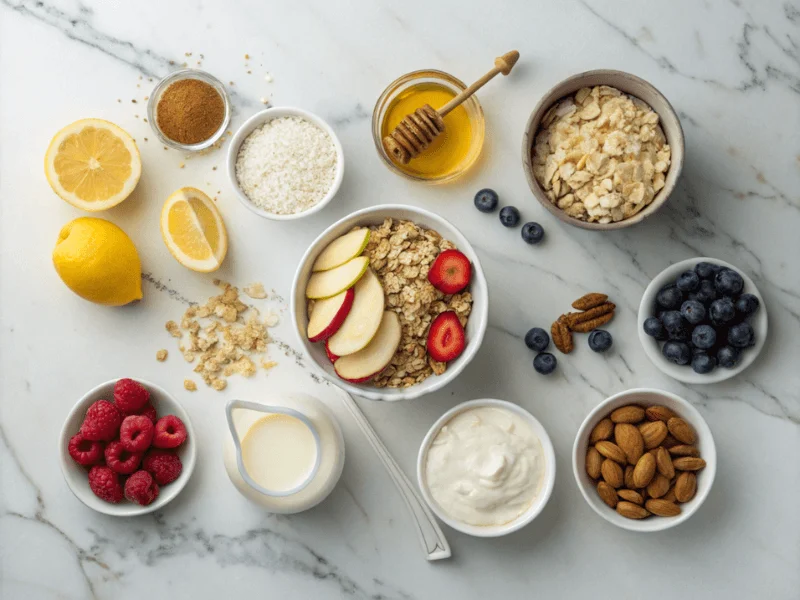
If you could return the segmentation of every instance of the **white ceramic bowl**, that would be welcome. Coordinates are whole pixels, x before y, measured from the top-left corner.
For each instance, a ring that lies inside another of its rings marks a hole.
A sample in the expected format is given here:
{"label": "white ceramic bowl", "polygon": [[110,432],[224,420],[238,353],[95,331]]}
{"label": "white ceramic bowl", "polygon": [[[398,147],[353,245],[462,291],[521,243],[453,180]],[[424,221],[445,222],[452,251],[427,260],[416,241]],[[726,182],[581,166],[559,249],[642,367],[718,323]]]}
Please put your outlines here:
{"label": "white ceramic bowl", "polygon": [[[439,390],[461,373],[474,357],[482,342],[488,322],[488,288],[478,256],[464,235],[454,226],[442,217],[424,209],[405,205],[379,205],[354,212],[330,226],[313,242],[300,261],[293,281],[290,304],[293,324],[300,343],[326,379],[350,393],[373,400],[394,401],[415,398]],[[455,243],[458,249],[466,255],[472,264],[472,280],[468,288],[473,298],[473,306],[466,328],[466,346],[462,354],[449,364],[443,375],[432,375],[421,383],[407,388],[377,388],[369,384],[351,384],[339,378],[325,352],[323,344],[309,342],[306,334],[308,321],[305,291],[313,263],[319,253],[331,242],[356,226],[380,225],[386,217],[409,220],[423,227],[434,229],[445,238]]]}
{"label": "white ceramic bowl", "polygon": [[[549,500],[555,484],[556,468],[555,453],[550,438],[541,423],[529,412],[517,405],[506,401],[494,399],[478,399],[461,403],[449,410],[435,422],[423,440],[418,454],[417,465],[417,477],[419,487],[426,502],[439,519],[454,529],[476,537],[499,537],[521,529],[535,519],[541,512]],[[445,425],[457,415],[465,411],[477,407],[493,407],[510,411],[520,416],[527,421],[540,441],[544,453],[545,465],[544,479],[541,490],[528,509],[513,521],[499,526],[475,526],[455,520],[446,514],[434,499],[428,487],[424,472],[428,451],[434,439],[441,429]]]}
{"label": "white ceramic bowl", "polygon": [[[763,348],[767,336],[768,322],[766,307],[763,298],[753,282],[744,271],[728,263],[714,258],[698,257],[679,262],[670,266],[654,277],[643,294],[638,313],[638,334],[646,355],[662,372],[682,382],[694,384],[704,384],[721,382],[737,375],[753,363]],[[654,310],[656,295],[667,284],[674,281],[682,272],[693,269],[698,262],[708,262],[733,269],[741,275],[744,281],[743,292],[753,294],[758,298],[760,305],[758,310],[750,319],[756,337],[755,345],[742,351],[740,362],[732,369],[718,367],[708,374],[698,374],[689,365],[681,366],[668,361],[663,355],[661,349],[663,342],[659,342],[645,333],[643,327],[645,319],[654,315]]]}
{"label": "white ceramic bowl", "polygon": [[[706,499],[714,481],[717,465],[716,450],[712,434],[707,424],[698,411],[687,401],[671,393],[655,389],[639,388],[621,392],[606,399],[593,409],[580,426],[574,443],[572,462],[574,476],[579,489],[587,502],[597,514],[616,526],[633,531],[646,532],[661,531],[675,526],[689,519]],[[596,424],[615,409],[628,404],[637,404],[643,407],[662,405],[671,409],[690,424],[694,429],[698,437],[697,446],[707,466],[697,473],[697,490],[693,499],[680,505],[682,513],[675,517],[660,517],[654,516],[641,520],[629,519],[620,515],[602,501],[597,492],[595,484],[586,473],[585,462],[590,433]]]}
{"label": "white ceramic bowl", "polygon": [[62,428],[59,440],[59,449],[61,468],[67,484],[75,496],[88,507],[106,515],[126,517],[142,515],[161,509],[178,495],[191,477],[196,461],[196,451],[195,434],[188,414],[178,401],[162,388],[148,381],[135,379],[150,391],[150,399],[159,417],[173,414],[182,420],[187,430],[187,439],[177,451],[182,463],[182,471],[178,479],[167,485],[160,487],[158,498],[148,506],[141,506],[125,499],[120,504],[112,504],[98,498],[91,490],[88,483],[88,469],[76,463],[68,454],[68,442],[79,430],[87,410],[91,404],[100,399],[113,400],[113,389],[117,379],[100,384],[86,393],[73,407],[67,417]]}
{"label": "white ceramic bowl", "polygon": [[[239,199],[245,207],[262,217],[273,220],[283,221],[299,219],[320,211],[329,203],[336,194],[342,182],[344,171],[344,153],[340,142],[334,131],[326,122],[316,115],[302,109],[293,107],[274,107],[256,113],[241,125],[231,140],[227,157],[227,168],[229,180]],[[337,157],[337,164],[335,177],[332,185],[325,197],[309,209],[298,213],[287,215],[282,215],[269,212],[255,205],[242,190],[236,175],[236,163],[240,147],[246,138],[256,129],[272,119],[283,117],[300,117],[318,126],[329,135],[336,149]]]}

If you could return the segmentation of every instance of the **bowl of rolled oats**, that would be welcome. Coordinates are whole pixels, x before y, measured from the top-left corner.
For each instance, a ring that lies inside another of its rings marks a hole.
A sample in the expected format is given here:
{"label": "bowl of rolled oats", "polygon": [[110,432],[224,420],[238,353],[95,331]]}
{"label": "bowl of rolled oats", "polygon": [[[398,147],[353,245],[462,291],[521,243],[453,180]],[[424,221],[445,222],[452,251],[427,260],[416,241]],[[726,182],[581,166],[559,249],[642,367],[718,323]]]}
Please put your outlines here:
{"label": "bowl of rolled oats", "polygon": [[537,105],[528,121],[523,139],[522,158],[529,186],[542,205],[562,221],[586,229],[607,230],[628,227],[652,215],[665,203],[675,186],[683,166],[684,154],[684,136],[678,116],[666,98],[651,84],[631,74],[610,70],[595,70],[572,76],[552,88]]}
{"label": "bowl of rolled oats", "polygon": [[[478,351],[488,323],[488,288],[477,254],[462,233],[444,218],[421,208],[402,205],[380,205],[356,211],[330,226],[313,242],[299,263],[292,287],[290,308],[296,333],[307,354],[327,380],[353,394],[374,400],[393,401],[415,398],[439,390],[464,370]],[[432,273],[445,276],[446,283]]]}

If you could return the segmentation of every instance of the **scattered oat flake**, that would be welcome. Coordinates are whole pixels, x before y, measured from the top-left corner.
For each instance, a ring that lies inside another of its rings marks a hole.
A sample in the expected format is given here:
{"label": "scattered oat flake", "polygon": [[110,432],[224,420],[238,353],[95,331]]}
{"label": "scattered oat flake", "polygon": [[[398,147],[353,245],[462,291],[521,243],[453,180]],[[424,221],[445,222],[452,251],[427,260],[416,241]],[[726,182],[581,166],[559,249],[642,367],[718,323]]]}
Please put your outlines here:
{"label": "scattered oat flake", "polygon": [[168,351],[165,349],[159,349],[156,354],[156,358],[159,362],[163,362],[167,359],[168,355]]}
{"label": "scattered oat flake", "polygon": [[185,389],[192,392],[197,391],[197,387],[196,383],[192,380],[188,379],[185,379],[183,384]]}
{"label": "scattered oat flake", "polygon": [[251,283],[243,288],[244,293],[251,298],[256,299],[263,299],[267,298],[267,294],[262,283]]}
{"label": "scattered oat flake", "polygon": [[273,81],[273,77],[270,73],[266,73],[265,76],[265,81],[267,82],[271,82]]}
{"label": "scattered oat flake", "polygon": [[268,102],[267,98],[261,96],[260,101],[263,104],[267,104]]}
{"label": "scattered oat flake", "polygon": [[244,56],[245,59],[248,60],[249,60],[250,56],[249,54],[245,53]]}
{"label": "scattered oat flake", "polygon": [[165,325],[166,329],[172,337],[181,338],[182,334],[178,325],[175,321],[169,320]]}

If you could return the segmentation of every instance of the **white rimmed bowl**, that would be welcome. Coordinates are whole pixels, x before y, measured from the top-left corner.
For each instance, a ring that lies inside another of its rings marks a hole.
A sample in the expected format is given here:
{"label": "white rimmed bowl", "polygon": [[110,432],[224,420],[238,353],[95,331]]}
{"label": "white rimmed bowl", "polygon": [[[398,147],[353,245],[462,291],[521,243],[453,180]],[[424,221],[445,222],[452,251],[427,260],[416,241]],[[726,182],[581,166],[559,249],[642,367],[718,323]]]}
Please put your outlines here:
{"label": "white rimmed bowl", "polygon": [[[618,393],[603,401],[591,411],[579,428],[574,442],[572,462],[575,480],[584,498],[594,511],[609,522],[624,529],[641,532],[661,531],[675,526],[689,519],[704,502],[713,484],[717,466],[716,450],[712,434],[707,424],[700,414],[689,402],[674,394],[656,389],[637,388]],[[620,515],[602,501],[596,490],[596,484],[591,480],[586,472],[585,463],[590,433],[596,424],[615,409],[628,404],[637,404],[645,408],[654,405],[662,405],[671,409],[690,424],[694,429],[698,437],[697,445],[701,456],[706,462],[706,467],[697,473],[697,490],[693,499],[680,505],[682,511],[680,515],[673,517],[665,517],[653,516],[640,520],[629,519]]]}
{"label": "white rimmed bowl", "polygon": [[[638,334],[646,355],[662,372],[684,383],[697,384],[717,383],[736,376],[753,363],[762,350],[767,337],[768,319],[764,300],[754,283],[744,271],[726,262],[711,257],[698,257],[679,262],[668,267],[656,276],[646,288],[641,301],[638,314]],[[655,301],[657,293],[666,285],[674,281],[684,271],[693,269],[698,262],[707,262],[729,268],[739,273],[744,281],[743,293],[750,293],[758,298],[760,305],[758,311],[749,318],[756,337],[754,346],[743,349],[740,361],[734,368],[728,369],[717,366],[710,374],[700,374],[693,371],[690,364],[682,366],[670,362],[663,355],[661,349],[662,343],[644,333],[643,326],[645,319],[655,315]]]}
{"label": "white rimmed bowl", "polygon": [[[300,343],[327,380],[350,393],[373,400],[386,401],[396,401],[416,398],[440,389],[459,375],[475,356],[482,342],[488,322],[488,286],[478,256],[464,235],[453,225],[442,217],[424,209],[411,206],[387,204],[371,207],[354,212],[333,224],[320,234],[308,249],[300,261],[293,281],[290,304],[293,325]],[[430,376],[425,381],[407,388],[377,388],[369,384],[351,384],[339,378],[325,353],[324,344],[309,342],[306,334],[308,321],[305,291],[313,263],[319,253],[331,242],[356,226],[380,225],[388,217],[411,221],[423,227],[432,229],[456,244],[457,248],[467,256],[472,264],[472,280],[468,288],[473,298],[473,305],[466,329],[466,346],[462,354],[449,364],[444,374]]]}
{"label": "white rimmed bowl", "polygon": [[195,434],[188,414],[179,402],[161,387],[145,380],[134,379],[150,391],[150,399],[159,417],[171,414],[181,418],[187,430],[187,439],[177,451],[182,463],[182,471],[178,479],[167,485],[160,486],[158,498],[150,505],[141,506],[125,499],[118,504],[112,504],[100,499],[91,491],[88,481],[88,468],[81,466],[70,457],[67,446],[71,437],[78,433],[89,405],[102,398],[113,402],[113,390],[118,378],[100,384],[85,394],[74,406],[69,413],[62,427],[59,439],[59,450],[61,469],[67,484],[74,495],[89,508],[107,515],[125,517],[143,515],[161,509],[178,495],[185,486],[192,474],[196,461],[196,451]]}
{"label": "white rimmed bowl", "polygon": [[[256,113],[243,123],[231,139],[227,157],[227,166],[228,176],[238,198],[247,209],[262,217],[273,220],[284,221],[300,219],[320,211],[331,201],[336,194],[342,182],[344,171],[344,154],[340,141],[329,124],[316,115],[302,109],[294,107],[274,107]],[[326,195],[316,204],[307,210],[293,214],[283,215],[269,212],[255,205],[243,191],[236,176],[236,163],[240,148],[245,139],[255,130],[271,120],[283,117],[298,117],[306,120],[316,125],[329,135],[334,145],[337,155],[337,164],[334,180]]]}
{"label": "white rimmed bowl", "polygon": [[[419,487],[426,502],[439,519],[454,529],[476,537],[499,537],[517,531],[531,522],[541,513],[550,498],[555,484],[556,468],[555,453],[550,438],[541,423],[530,413],[522,407],[507,401],[495,399],[478,399],[461,403],[449,410],[436,421],[423,439],[417,458],[417,477]],[[464,411],[481,407],[491,407],[509,411],[520,416],[527,422],[540,441],[544,453],[545,467],[544,480],[538,494],[528,509],[511,522],[495,526],[476,526],[453,519],[441,508],[432,496],[424,474],[427,453],[434,439],[445,424]]]}

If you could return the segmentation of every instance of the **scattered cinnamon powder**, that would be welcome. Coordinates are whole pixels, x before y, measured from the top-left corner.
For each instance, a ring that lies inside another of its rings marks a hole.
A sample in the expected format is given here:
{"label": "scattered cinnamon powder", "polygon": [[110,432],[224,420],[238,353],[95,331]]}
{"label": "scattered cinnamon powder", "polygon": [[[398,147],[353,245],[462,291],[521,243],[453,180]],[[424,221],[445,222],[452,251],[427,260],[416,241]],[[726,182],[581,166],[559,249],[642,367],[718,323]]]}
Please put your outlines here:
{"label": "scattered cinnamon powder", "polygon": [[157,124],[162,133],[171,140],[183,144],[197,144],[209,139],[218,131],[224,120],[225,110],[223,99],[212,85],[197,79],[183,79],[171,84],[164,92],[158,102],[156,113]]}

